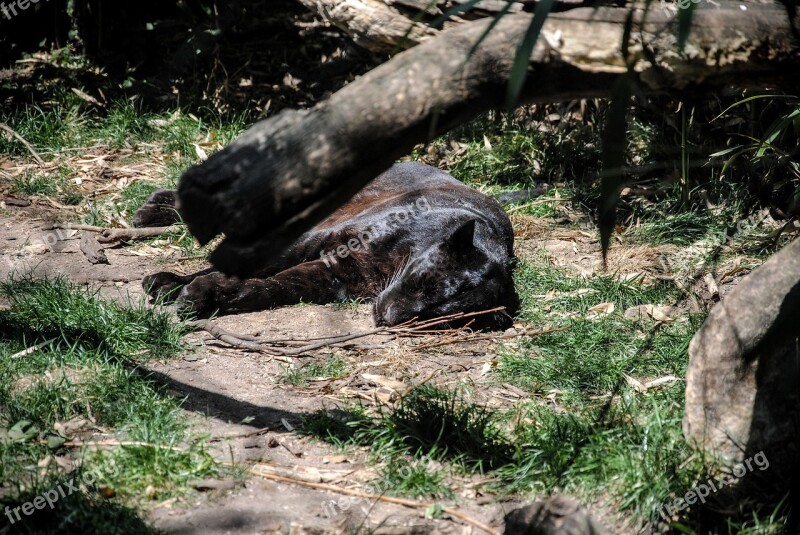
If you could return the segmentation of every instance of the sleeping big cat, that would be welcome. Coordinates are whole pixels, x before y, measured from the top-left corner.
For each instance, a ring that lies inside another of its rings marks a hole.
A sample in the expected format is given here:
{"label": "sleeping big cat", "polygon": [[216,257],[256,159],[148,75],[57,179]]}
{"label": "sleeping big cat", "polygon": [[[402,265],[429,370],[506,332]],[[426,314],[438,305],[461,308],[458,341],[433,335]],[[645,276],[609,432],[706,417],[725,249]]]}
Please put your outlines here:
{"label": "sleeping big cat", "polygon": [[[228,314],[272,308],[301,302],[324,304],[347,298],[374,299],[374,320],[377,325],[395,325],[414,318],[425,319],[461,312],[471,312],[505,306],[506,311],[480,317],[480,328],[504,328],[509,326],[519,304],[513,283],[513,231],[508,217],[497,202],[437,169],[420,163],[398,163],[377,177],[339,209],[302,236],[254,278],[240,279],[209,269],[187,276],[163,272],[146,277],[143,283],[150,296],[176,302],[181,310],[201,316]],[[154,193],[134,217],[135,226],[164,225],[175,214],[176,196],[173,191],[163,190]]]}

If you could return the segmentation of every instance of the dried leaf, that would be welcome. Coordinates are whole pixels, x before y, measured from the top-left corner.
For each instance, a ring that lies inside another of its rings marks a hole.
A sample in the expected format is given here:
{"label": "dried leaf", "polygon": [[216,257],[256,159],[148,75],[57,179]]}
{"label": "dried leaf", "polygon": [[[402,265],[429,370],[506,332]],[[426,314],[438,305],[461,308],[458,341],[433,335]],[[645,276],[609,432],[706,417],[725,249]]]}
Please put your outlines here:
{"label": "dried leaf", "polygon": [[362,378],[368,382],[400,392],[408,390],[409,386],[402,382],[382,375],[368,374],[362,374]]}
{"label": "dried leaf", "polygon": [[597,318],[602,316],[606,316],[612,314],[615,310],[615,304],[612,302],[605,302],[591,307],[588,309],[587,318]]}

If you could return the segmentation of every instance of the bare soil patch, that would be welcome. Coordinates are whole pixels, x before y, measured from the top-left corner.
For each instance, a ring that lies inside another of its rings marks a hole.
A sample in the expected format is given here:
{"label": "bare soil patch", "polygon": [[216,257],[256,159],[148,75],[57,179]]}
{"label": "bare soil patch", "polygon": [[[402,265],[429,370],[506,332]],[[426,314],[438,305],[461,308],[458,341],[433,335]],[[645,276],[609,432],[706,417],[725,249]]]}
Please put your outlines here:
{"label": "bare soil patch", "polygon": [[[367,483],[375,478],[377,467],[364,465],[364,458],[342,458],[333,446],[295,433],[303,417],[321,409],[334,410],[354,401],[369,406],[395,403],[399,392],[380,383],[411,386],[424,382],[455,388],[461,384],[486,385],[474,389],[478,402],[493,406],[507,406],[520,396],[501,385],[492,385],[486,373],[496,355],[498,345],[490,340],[420,351],[415,348],[423,339],[391,339],[376,336],[358,340],[361,347],[324,349],[299,358],[278,358],[231,348],[202,331],[186,337],[192,349],[180,358],[148,365],[147,370],[185,402],[186,415],[198,432],[209,433],[215,458],[245,467],[258,463],[274,467],[278,474],[302,474],[309,470],[340,472],[329,484],[369,491]],[[351,503],[348,496],[252,477],[233,489],[213,490],[186,501],[180,500],[152,506],[152,520],[157,527],[173,533],[341,533],[361,526],[387,533],[462,533],[466,525],[446,517],[440,520],[424,519],[424,506],[418,509],[361,500]],[[141,278],[158,269],[190,270],[196,268],[197,260],[178,260],[171,246],[133,244],[105,250],[110,264],[90,264],[79,250],[80,232],[51,229],[53,222],[74,218],[72,210],[55,208],[44,199],[35,197],[30,207],[6,207],[0,231],[0,279],[14,272],[30,272],[40,276],[61,276],[99,291],[104,297],[123,301],[143,299]],[[229,331],[269,338],[309,338],[372,329],[370,304],[346,307],[305,305],[219,318],[214,322]],[[460,497],[450,504],[486,524],[499,527],[510,504],[482,503],[474,480],[452,482]],[[299,388],[279,381],[288,366],[300,366],[312,359],[324,359],[334,355],[346,360],[348,372],[342,379],[314,378]],[[331,510],[331,499],[338,505]]]}

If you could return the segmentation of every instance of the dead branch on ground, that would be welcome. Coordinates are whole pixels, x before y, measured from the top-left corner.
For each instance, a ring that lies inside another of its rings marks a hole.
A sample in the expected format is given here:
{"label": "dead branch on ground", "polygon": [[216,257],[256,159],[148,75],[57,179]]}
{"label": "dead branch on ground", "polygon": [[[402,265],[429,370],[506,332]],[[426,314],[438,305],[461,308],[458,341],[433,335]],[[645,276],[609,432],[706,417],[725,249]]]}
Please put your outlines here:
{"label": "dead branch on ground", "polygon": [[563,328],[531,332],[523,330],[498,334],[475,333],[470,329],[471,321],[461,327],[453,329],[445,328],[433,328],[452,322],[459,322],[484,315],[504,311],[504,306],[486,310],[467,313],[457,313],[425,320],[413,320],[391,327],[385,326],[357,332],[301,339],[283,338],[270,340],[244,334],[233,333],[206,319],[192,321],[188,324],[208,333],[213,337],[235,348],[258,352],[277,357],[298,357],[303,356],[311,351],[325,347],[361,347],[350,342],[354,340],[374,335],[387,336],[393,339],[425,336],[430,335],[440,335],[445,338],[429,343],[424,343],[412,348],[421,350],[447,345],[485,340],[509,339],[524,336],[534,336],[564,330]]}
{"label": "dead branch on ground", "polygon": [[110,243],[120,241],[129,241],[146,238],[155,237],[165,233],[175,231],[182,228],[180,225],[173,225],[165,227],[123,228],[108,228],[83,224],[69,223],[52,225],[56,229],[63,229],[80,230],[99,233],[100,235],[96,240],[101,243]]}

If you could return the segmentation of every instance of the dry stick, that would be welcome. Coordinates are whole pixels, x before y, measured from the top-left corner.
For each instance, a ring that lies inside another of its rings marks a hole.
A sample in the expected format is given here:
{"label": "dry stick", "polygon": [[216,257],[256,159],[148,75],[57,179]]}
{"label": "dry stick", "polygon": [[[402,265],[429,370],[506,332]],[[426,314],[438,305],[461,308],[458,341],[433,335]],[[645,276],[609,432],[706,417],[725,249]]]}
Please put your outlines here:
{"label": "dry stick", "polygon": [[[356,490],[343,488],[323,483],[318,483],[310,482],[260,471],[254,467],[247,471],[260,477],[277,481],[343,494],[365,498],[370,500],[379,501],[400,505],[412,508],[428,508],[435,504],[431,502],[419,502],[411,500],[380,495],[376,495]],[[492,535],[500,535],[497,531],[483,523],[465,514],[445,506],[442,511],[451,516],[459,519]]]}
{"label": "dry stick", "polygon": [[[259,337],[252,337],[246,334],[242,339],[254,341],[259,341],[264,344],[302,343],[304,343],[312,341],[330,339],[330,335],[326,335],[314,337],[308,337],[301,340],[294,338],[263,339]],[[393,328],[398,328],[409,325],[415,321],[415,318],[412,319],[397,325]],[[355,333],[347,332],[337,336],[348,336]]]}
{"label": "dry stick", "polygon": [[24,145],[36,161],[39,167],[44,167],[45,163],[30,143],[5,123],[0,123],[0,128],[15,138]]}
{"label": "dry stick", "polygon": [[234,334],[214,324],[209,320],[194,320],[186,323],[189,325],[198,328],[207,332],[215,338],[220,340],[233,347],[242,349],[246,349],[259,352],[263,352],[265,349],[261,344],[251,340],[252,337],[244,338],[240,335]]}
{"label": "dry stick", "polygon": [[[289,348],[285,349],[266,347],[269,343],[275,343],[275,341],[267,340],[258,342],[258,337],[235,334],[214,324],[209,320],[196,320],[188,322],[188,325],[204,330],[216,338],[238,348],[248,349],[261,352],[274,351],[283,356],[291,356],[295,353],[307,351],[311,348],[321,347],[350,340],[355,338],[368,336],[388,329],[387,326],[367,331],[338,336],[321,338],[319,342],[305,345],[299,348]],[[308,340],[284,340],[279,341],[283,344],[291,342],[303,343]]]}
{"label": "dry stick", "polygon": [[485,340],[509,339],[524,336],[529,336],[531,337],[563,331],[568,329],[568,327],[561,327],[559,328],[553,328],[540,331],[530,332],[523,331],[511,334],[493,335],[486,335],[464,338],[456,338],[449,340],[439,341],[428,344],[422,344],[414,349],[427,349],[452,344]]}
{"label": "dry stick", "polygon": [[[425,328],[457,319],[462,319],[504,310],[504,306],[488,310],[468,313],[457,313],[419,322],[413,319],[393,327],[379,327],[375,329],[320,339],[313,343],[294,348],[267,347],[268,344],[276,342],[268,340],[256,342],[256,338],[248,335],[239,335],[226,330],[214,324],[209,320],[196,320],[187,323],[190,325],[206,331],[214,337],[236,348],[245,349],[280,356],[299,356],[315,349],[342,343],[355,339],[377,334],[385,334],[397,336],[411,336],[423,333],[436,333],[447,332],[441,330],[437,331],[423,330]],[[280,342],[284,345],[291,341],[282,338]],[[310,340],[298,340],[295,342],[305,342]]]}
{"label": "dry stick", "polygon": [[132,240],[157,236],[167,232],[175,231],[181,228],[178,224],[165,227],[124,228],[107,228],[90,225],[69,223],[63,224],[53,224],[53,228],[60,229],[81,230],[100,233],[102,235],[98,238],[98,242],[105,243],[121,240]]}
{"label": "dry stick", "polygon": [[139,441],[97,441],[91,442],[67,441],[62,445],[66,447],[93,447],[98,448],[121,447],[148,447],[169,450],[179,452],[186,452],[188,449],[175,446],[171,446]]}
{"label": "dry stick", "polygon": [[214,442],[218,442],[223,440],[236,439],[247,438],[263,434],[271,429],[267,427],[263,427],[249,432],[243,433],[236,433],[227,435],[213,436],[209,437],[209,441]]}
{"label": "dry stick", "polygon": [[353,339],[381,333],[388,331],[390,329],[386,327],[383,327],[372,330],[336,338],[332,338],[328,340],[323,340],[297,348],[281,350],[281,356],[298,356],[309,351],[335,344],[346,342]]}
{"label": "dry stick", "polygon": [[[261,471],[253,467],[248,472],[263,478],[304,486],[321,490],[361,497],[372,500],[396,504],[414,508],[428,508],[434,504],[428,502],[417,502],[405,499],[370,494],[365,492],[342,488],[322,483],[314,483]],[[126,446],[149,447],[181,452],[185,453],[186,449],[175,446],[168,446],[145,442],[131,441],[113,441],[79,442],[69,441],[62,444],[67,447],[109,447]],[[475,519],[450,508],[443,508],[443,512],[485,531],[491,535],[499,535],[497,531]],[[222,464],[230,465],[231,463],[226,462]]]}
{"label": "dry stick", "polygon": [[177,225],[171,225],[173,226],[159,227],[135,228],[121,228],[107,229],[103,231],[98,239],[99,242],[111,242],[121,240],[132,240],[158,236],[167,232],[179,230],[181,227]]}
{"label": "dry stick", "polygon": [[80,223],[56,223],[52,225],[53,229],[80,230],[88,231],[93,232],[102,232],[108,229],[102,227]]}
{"label": "dry stick", "polygon": [[51,338],[51,339],[36,345],[27,348],[14,354],[9,357],[11,359],[19,358],[33,353],[42,349],[56,340],[58,338]]}

